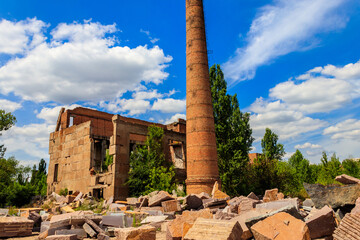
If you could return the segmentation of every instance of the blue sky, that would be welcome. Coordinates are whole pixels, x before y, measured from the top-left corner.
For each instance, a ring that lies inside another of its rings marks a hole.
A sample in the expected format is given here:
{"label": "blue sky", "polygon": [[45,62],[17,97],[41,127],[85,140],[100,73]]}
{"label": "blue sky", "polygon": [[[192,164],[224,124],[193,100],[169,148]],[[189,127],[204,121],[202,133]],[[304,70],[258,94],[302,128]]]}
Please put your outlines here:
{"label": "blue sky", "polygon": [[[180,117],[186,119],[185,104],[186,93],[185,24],[185,1],[164,0],[106,1],[50,1],[2,0],[0,4],[0,108],[13,112],[19,122],[1,136],[0,141],[8,147],[7,156],[13,155],[24,164],[34,164],[41,158],[48,159],[47,149],[49,133],[53,131],[59,110],[63,106],[69,108],[84,106],[122,115],[155,122],[168,123]],[[267,126],[279,135],[279,141],[284,144],[288,157],[298,149],[314,164],[320,161],[322,151],[335,152],[343,159],[350,157],[360,157],[360,60],[360,2],[356,0],[229,0],[222,1],[208,0],[204,3],[210,64],[221,64],[226,76],[230,93],[238,95],[241,111],[251,112],[251,124],[255,139],[253,152],[261,152],[260,141]]]}

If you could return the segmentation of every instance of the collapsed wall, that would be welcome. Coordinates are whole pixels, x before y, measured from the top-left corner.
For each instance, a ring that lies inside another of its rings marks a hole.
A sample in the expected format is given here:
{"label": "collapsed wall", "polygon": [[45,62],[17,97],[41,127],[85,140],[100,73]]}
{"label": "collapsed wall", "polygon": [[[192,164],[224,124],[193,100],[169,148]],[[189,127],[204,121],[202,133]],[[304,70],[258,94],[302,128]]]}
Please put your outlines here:
{"label": "collapsed wall", "polygon": [[[128,195],[128,188],[124,184],[128,178],[130,153],[136,145],[143,145],[146,140],[148,128],[152,123],[136,119],[124,117],[90,109],[82,108],[76,108],[73,110],[61,110],[56,127],[56,131],[50,134],[49,147],[50,158],[47,182],[48,184],[48,195],[52,192],[59,193],[61,189],[67,188],[70,193],[78,191],[100,198],[109,198],[113,196],[117,200],[125,199]],[[185,120],[181,120],[170,125],[154,124],[164,129],[163,148],[166,159],[173,162],[175,166],[176,177],[179,183],[186,179],[185,168]],[[105,160],[109,157],[113,159],[113,163],[107,166]]]}

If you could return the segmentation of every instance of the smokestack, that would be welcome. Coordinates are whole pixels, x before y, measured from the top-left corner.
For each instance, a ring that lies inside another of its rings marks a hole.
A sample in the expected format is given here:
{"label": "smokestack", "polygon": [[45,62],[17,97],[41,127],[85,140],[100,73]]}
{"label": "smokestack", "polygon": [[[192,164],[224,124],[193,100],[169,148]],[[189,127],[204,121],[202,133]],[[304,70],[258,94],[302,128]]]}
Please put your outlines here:
{"label": "smokestack", "polygon": [[195,194],[203,192],[211,193],[213,185],[219,178],[214,120],[209,74],[206,39],[204,17],[203,4],[203,0],[186,0],[186,61],[187,65],[186,78],[186,103],[187,119],[186,128],[187,178],[186,182],[188,194]]}

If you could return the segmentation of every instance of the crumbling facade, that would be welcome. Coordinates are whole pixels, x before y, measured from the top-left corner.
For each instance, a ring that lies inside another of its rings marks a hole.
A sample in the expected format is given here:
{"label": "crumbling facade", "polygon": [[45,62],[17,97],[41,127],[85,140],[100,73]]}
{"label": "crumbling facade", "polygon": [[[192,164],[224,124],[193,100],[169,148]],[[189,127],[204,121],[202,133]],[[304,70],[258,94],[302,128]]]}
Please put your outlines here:
{"label": "crumbling facade", "polygon": [[186,135],[187,149],[187,194],[204,192],[211,193],[213,185],[219,178],[214,120],[212,100],[210,85],[207,51],[204,17],[203,4],[203,0],[186,0],[186,72],[186,99],[187,121]]}
{"label": "crumbling facade", "polygon": [[[128,187],[124,184],[128,177],[130,154],[136,144],[142,145],[145,142],[149,126],[154,124],[149,122],[79,107],[72,110],[61,110],[56,127],[55,132],[50,134],[49,147],[50,158],[47,182],[48,184],[48,193],[54,192],[59,193],[61,189],[67,188],[70,192],[80,191],[98,197],[108,198],[112,196],[118,200],[124,200],[128,195]],[[170,125],[155,124],[155,125],[164,129],[163,147],[166,159],[174,163],[177,180],[181,182],[186,179],[185,143],[186,121],[179,119],[179,121]],[[113,163],[104,170],[104,166],[106,157],[112,157]]]}

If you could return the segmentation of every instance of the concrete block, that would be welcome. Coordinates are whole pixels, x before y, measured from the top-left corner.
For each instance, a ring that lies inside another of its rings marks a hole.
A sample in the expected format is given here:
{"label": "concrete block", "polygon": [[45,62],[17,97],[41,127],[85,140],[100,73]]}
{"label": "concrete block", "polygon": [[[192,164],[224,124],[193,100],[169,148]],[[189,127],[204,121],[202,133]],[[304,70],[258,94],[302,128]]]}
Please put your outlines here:
{"label": "concrete block", "polygon": [[298,240],[310,240],[310,234],[309,230],[307,226],[304,222],[300,220],[295,218],[289,214],[281,212],[267,218],[257,223],[250,228],[253,234],[255,239],[277,239]]}
{"label": "concrete block", "polygon": [[170,194],[164,191],[160,191],[160,192],[153,196],[149,198],[149,207],[157,206],[161,206],[161,202],[169,200],[173,200],[173,199]]}
{"label": "concrete block", "polygon": [[170,201],[165,201],[161,203],[162,206],[164,210],[164,212],[174,212],[181,211],[181,209],[180,202],[177,200],[168,200]]}
{"label": "concrete block", "polygon": [[102,220],[102,224],[106,226],[110,226],[118,228],[122,228],[125,227],[125,214],[121,214],[123,215],[113,216],[103,216]]}
{"label": "concrete block", "polygon": [[292,198],[290,199],[286,199],[274,201],[268,202],[266,203],[256,204],[256,208],[261,208],[268,209],[277,210],[290,205],[295,207],[297,209],[299,208],[298,199],[296,198]]}
{"label": "concrete block", "polygon": [[336,226],[334,217],[334,213],[332,209],[327,206],[325,206],[320,210],[311,215],[307,220],[306,218],[306,223],[309,229],[311,238],[318,238],[331,235],[335,229]]}
{"label": "concrete block", "polygon": [[[167,239],[180,239],[185,236],[191,225],[195,222],[197,218],[201,217],[202,218],[212,219],[213,218],[213,214],[211,213],[209,209],[202,209],[204,210],[196,211],[184,211],[182,215],[178,215],[175,220],[174,220],[168,224],[167,233]],[[185,229],[184,227],[185,224]]]}
{"label": "concrete block", "polygon": [[146,225],[136,228],[133,227],[129,228],[119,228],[115,229],[115,235],[117,240],[156,240],[156,228],[151,226]]}
{"label": "concrete block", "polygon": [[95,237],[97,235],[96,231],[94,231],[90,225],[86,223],[83,225],[83,227],[84,231],[91,237]]}
{"label": "concrete block", "polygon": [[71,235],[75,234],[77,237],[77,239],[83,239],[87,237],[87,234],[84,229],[70,229],[66,230],[57,230],[55,231],[55,235]]}
{"label": "concrete block", "polygon": [[238,222],[234,221],[220,220],[210,219],[198,218],[192,226],[188,231],[183,239],[186,240],[205,240],[203,239],[210,240],[236,240],[241,239],[242,234],[242,230]]}
{"label": "concrete block", "polygon": [[269,201],[274,201],[278,200],[277,198],[278,190],[276,187],[275,189],[267,190],[265,191],[264,198],[268,198],[271,200]]}
{"label": "concrete block", "polygon": [[141,224],[154,223],[162,222],[166,220],[169,217],[167,216],[150,216],[146,217],[143,221],[142,219]]}
{"label": "concrete block", "polygon": [[187,209],[197,209],[201,207],[203,203],[201,198],[197,195],[193,194],[189,194],[191,195],[186,196],[185,201],[185,203],[187,207]]}
{"label": "concrete block", "polygon": [[74,235],[54,235],[46,237],[46,240],[77,240],[77,235],[73,234]]}

